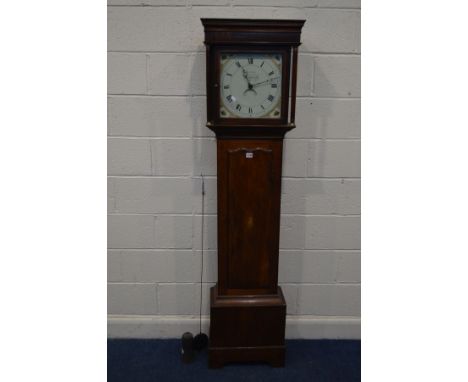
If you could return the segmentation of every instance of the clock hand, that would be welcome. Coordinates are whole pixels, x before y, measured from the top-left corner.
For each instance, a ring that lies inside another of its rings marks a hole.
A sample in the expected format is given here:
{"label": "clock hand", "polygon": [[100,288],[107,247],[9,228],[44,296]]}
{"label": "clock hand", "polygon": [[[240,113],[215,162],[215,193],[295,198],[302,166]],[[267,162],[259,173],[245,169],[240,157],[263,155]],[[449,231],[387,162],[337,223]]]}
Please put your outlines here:
{"label": "clock hand", "polygon": [[248,78],[248,74],[246,70],[243,68],[242,67],[243,72],[243,76],[246,80],[248,84],[249,90],[252,86],[252,85],[249,80]]}
{"label": "clock hand", "polygon": [[252,87],[256,87],[265,83],[267,83],[279,78],[280,77],[276,77],[274,78],[273,78],[263,81],[259,83],[253,84]]}
{"label": "clock hand", "polygon": [[243,72],[243,76],[246,80],[248,85],[248,88],[243,92],[244,96],[248,91],[252,91],[256,94],[258,93],[253,89],[253,85],[250,82],[248,78],[248,74],[246,70],[243,68],[242,67]]}

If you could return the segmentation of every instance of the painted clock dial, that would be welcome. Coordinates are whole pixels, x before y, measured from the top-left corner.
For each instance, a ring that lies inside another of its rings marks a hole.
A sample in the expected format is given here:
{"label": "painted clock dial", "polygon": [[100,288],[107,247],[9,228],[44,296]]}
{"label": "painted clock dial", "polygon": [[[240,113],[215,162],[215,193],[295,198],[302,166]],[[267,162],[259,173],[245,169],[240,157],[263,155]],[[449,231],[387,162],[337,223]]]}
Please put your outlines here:
{"label": "painted clock dial", "polygon": [[220,105],[220,117],[225,118],[272,118],[277,119],[281,117],[281,74],[282,56],[279,54],[244,53],[240,54],[221,54]]}

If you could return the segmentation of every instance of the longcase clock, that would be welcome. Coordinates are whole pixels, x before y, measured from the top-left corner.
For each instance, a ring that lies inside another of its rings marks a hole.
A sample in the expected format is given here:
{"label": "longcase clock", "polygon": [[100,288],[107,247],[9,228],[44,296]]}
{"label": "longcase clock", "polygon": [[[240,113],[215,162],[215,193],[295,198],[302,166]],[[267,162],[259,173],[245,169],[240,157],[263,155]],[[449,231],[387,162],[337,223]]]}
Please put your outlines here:
{"label": "longcase clock", "polygon": [[303,20],[205,19],[201,19],[205,32],[207,100],[207,127],[215,132],[217,140],[218,251],[218,282],[210,291],[210,324],[209,367],[221,367],[228,362],[263,361],[275,366],[284,366],[286,303],[278,279],[281,180],[283,139],[286,132],[294,128],[298,49]]}

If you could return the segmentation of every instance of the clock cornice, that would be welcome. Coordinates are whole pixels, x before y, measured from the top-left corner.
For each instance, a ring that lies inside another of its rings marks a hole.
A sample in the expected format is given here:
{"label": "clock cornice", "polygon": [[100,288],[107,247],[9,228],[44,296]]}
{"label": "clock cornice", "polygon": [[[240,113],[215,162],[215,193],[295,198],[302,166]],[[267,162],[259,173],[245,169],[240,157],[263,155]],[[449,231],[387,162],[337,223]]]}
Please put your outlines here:
{"label": "clock cornice", "polygon": [[269,45],[283,45],[298,46],[301,44],[300,40],[301,30],[306,20],[280,19],[276,20],[266,19],[240,19],[218,18],[202,18],[201,20],[205,30],[205,39],[204,43],[208,45],[213,44],[239,44],[250,45],[254,44]]}

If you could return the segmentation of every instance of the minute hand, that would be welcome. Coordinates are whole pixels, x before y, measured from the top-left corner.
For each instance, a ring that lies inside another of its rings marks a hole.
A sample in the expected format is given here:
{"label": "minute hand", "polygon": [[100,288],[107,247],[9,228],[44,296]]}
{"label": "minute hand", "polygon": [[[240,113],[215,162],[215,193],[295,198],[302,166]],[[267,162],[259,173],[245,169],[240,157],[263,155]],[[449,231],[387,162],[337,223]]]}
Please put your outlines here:
{"label": "minute hand", "polygon": [[256,87],[263,84],[270,82],[279,78],[280,77],[274,77],[276,78],[272,78],[255,84],[252,84],[252,87]]}

